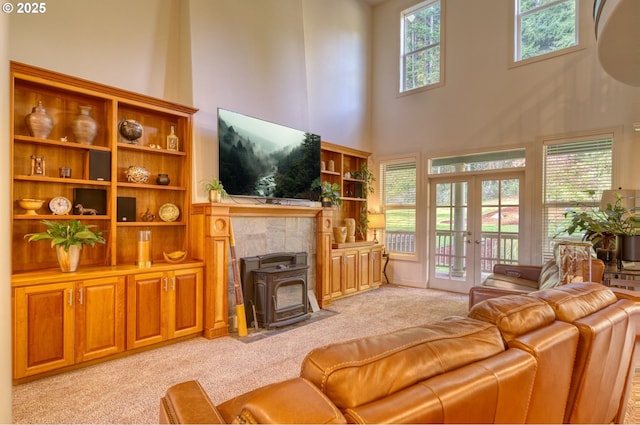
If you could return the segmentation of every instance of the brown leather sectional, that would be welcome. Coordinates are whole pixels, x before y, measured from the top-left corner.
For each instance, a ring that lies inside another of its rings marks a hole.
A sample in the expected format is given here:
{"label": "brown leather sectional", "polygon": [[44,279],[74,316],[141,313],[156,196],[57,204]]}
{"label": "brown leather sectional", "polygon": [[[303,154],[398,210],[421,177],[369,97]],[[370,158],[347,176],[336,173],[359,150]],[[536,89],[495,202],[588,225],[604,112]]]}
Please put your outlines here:
{"label": "brown leather sectional", "polygon": [[332,344],[312,351],[304,359],[299,377],[260,388],[214,406],[197,381],[189,381],[169,388],[161,401],[160,423],[509,423],[622,423],[635,363],[636,341],[640,323],[640,297],[629,291],[616,291],[595,283],[575,283],[526,295],[512,295],[486,300],[474,306],[467,317],[451,317],[441,321],[381,335]]}

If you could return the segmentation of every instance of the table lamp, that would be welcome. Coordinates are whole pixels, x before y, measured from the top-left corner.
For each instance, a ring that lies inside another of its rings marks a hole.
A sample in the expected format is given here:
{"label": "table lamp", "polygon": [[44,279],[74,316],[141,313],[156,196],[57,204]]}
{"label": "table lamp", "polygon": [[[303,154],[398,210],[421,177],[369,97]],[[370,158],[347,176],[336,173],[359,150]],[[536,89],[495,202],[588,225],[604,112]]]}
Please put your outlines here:
{"label": "table lamp", "polygon": [[368,213],[368,227],[374,231],[374,243],[378,244],[377,235],[377,229],[385,229],[385,215],[382,213]]}

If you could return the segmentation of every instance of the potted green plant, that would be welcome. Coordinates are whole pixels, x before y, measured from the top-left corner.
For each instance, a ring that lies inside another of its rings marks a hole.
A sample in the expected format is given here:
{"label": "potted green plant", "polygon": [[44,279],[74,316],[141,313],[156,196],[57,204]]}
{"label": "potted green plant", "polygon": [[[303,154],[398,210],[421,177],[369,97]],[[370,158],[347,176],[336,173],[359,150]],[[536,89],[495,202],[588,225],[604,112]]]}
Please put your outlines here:
{"label": "potted green plant", "polygon": [[[604,209],[597,207],[586,208],[580,204],[576,204],[576,208],[565,212],[564,217],[570,219],[569,224],[558,232],[555,237],[562,235],[571,235],[577,232],[584,234],[582,239],[591,242],[601,258],[606,261],[611,261],[616,249],[616,241],[640,235],[639,228],[632,210],[624,207],[621,196],[616,196],[615,204],[608,203]],[[587,191],[592,197],[596,194],[594,190]]]}
{"label": "potted green plant", "polygon": [[25,235],[29,242],[44,240],[51,240],[51,247],[55,247],[58,260],[61,271],[66,272],[73,272],[77,270],[81,250],[84,245],[88,245],[93,247],[96,243],[105,243],[102,232],[92,230],[96,225],[83,225],[78,219],[72,219],[67,222],[63,221],[54,221],[44,220],[41,222],[47,226],[47,230],[43,232],[33,233]]}
{"label": "potted green plant", "polygon": [[330,207],[333,205],[339,206],[342,204],[342,200],[340,190],[340,186],[336,183],[332,183],[328,181],[323,181],[321,184],[321,198],[323,207]]}
{"label": "potted green plant", "polygon": [[209,193],[209,201],[215,203],[219,203],[223,197],[229,196],[228,195],[224,188],[222,183],[218,178],[212,177],[210,180],[203,182],[203,187],[205,191]]}

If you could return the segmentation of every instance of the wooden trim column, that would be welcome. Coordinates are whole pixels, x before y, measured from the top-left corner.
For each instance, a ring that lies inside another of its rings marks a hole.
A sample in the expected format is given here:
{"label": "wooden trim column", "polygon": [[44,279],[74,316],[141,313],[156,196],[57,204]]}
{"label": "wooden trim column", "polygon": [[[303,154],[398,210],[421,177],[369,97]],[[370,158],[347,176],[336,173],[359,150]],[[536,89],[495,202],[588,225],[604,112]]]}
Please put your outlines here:
{"label": "wooden trim column", "polygon": [[194,255],[205,261],[204,294],[204,325],[203,336],[209,339],[229,335],[228,292],[229,236],[230,208],[221,204],[195,204],[193,210],[193,235]]}
{"label": "wooden trim column", "polygon": [[331,264],[332,242],[332,229],[333,211],[330,209],[323,209],[317,213],[317,235],[316,282],[316,296],[320,307],[324,308],[331,303]]}

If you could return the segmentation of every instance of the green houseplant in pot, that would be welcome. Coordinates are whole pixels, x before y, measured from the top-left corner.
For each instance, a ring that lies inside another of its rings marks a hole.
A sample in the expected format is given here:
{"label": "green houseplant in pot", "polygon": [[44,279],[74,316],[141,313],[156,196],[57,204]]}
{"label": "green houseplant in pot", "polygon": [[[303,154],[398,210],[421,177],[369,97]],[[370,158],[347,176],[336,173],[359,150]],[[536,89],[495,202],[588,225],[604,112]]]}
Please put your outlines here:
{"label": "green houseplant in pot", "polygon": [[203,182],[203,187],[205,191],[209,193],[209,201],[215,203],[219,203],[223,197],[228,196],[221,181],[217,178],[213,177],[210,180]]}
{"label": "green houseplant in pot", "polygon": [[328,181],[323,181],[321,184],[321,201],[323,207],[330,207],[333,205],[339,206],[342,204],[342,200],[340,190],[340,186],[336,183],[332,183]]}
{"label": "green houseplant in pot", "polygon": [[43,232],[33,233],[25,235],[29,242],[44,240],[51,240],[51,247],[55,247],[60,269],[64,272],[73,272],[77,270],[81,250],[84,245],[88,245],[93,247],[96,243],[105,243],[102,232],[92,230],[96,225],[83,225],[78,219],[72,219],[67,222],[43,220],[42,223],[47,226],[47,230]]}
{"label": "green houseplant in pot", "polygon": [[[599,258],[607,262],[612,260],[616,251],[616,243],[625,245],[624,240],[627,246],[640,235],[640,228],[632,211],[624,207],[621,196],[617,196],[614,203],[608,203],[604,209],[596,207],[585,207],[579,204],[572,209],[564,213],[565,218],[570,220],[567,226],[559,230],[555,237],[566,234],[570,236],[577,232],[583,234],[582,240],[591,242],[598,253]],[[595,196],[595,191],[588,191],[591,196]]]}

